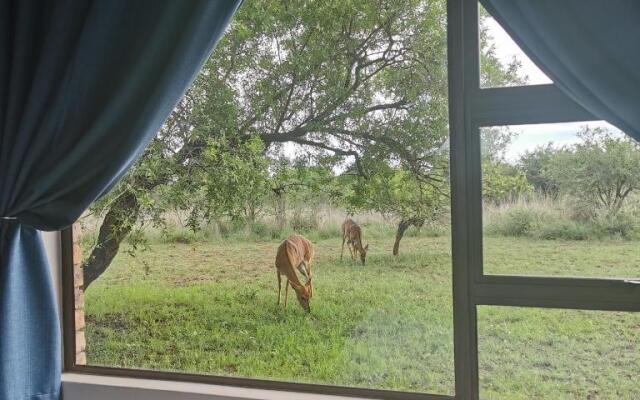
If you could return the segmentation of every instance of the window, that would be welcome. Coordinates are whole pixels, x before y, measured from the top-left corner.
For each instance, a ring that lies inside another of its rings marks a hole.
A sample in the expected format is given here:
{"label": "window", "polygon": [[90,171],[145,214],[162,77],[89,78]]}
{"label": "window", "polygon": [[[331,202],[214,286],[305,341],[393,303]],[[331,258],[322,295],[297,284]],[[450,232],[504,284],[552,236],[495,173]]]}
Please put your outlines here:
{"label": "window", "polygon": [[[541,250],[525,244],[517,256],[528,257],[527,263],[517,262],[516,254],[503,244],[514,239],[488,230],[491,215],[482,192],[495,165],[483,165],[491,132],[520,131],[524,141],[541,124],[594,124],[597,119],[547,81],[521,80],[523,70],[509,75],[507,58],[490,41],[505,37],[472,0],[444,0],[407,7],[401,2],[361,2],[362,10],[343,2],[314,2],[308,7],[283,7],[267,11],[256,1],[246,1],[229,34],[127,181],[86,215],[81,222],[83,234],[65,232],[65,366],[70,371],[173,379],[381,398],[442,399],[508,398],[532,384],[527,378],[551,358],[565,366],[549,344],[582,324],[598,345],[585,350],[610,349],[612,335],[631,345],[640,304],[640,286],[633,278],[635,252],[630,252],[606,271],[594,265],[566,270],[567,261],[539,263]],[[311,315],[306,315],[290,288],[288,310],[276,304],[275,256],[277,247],[292,232],[304,233],[315,245]],[[365,265],[340,255],[342,240],[341,223],[348,212],[361,225],[368,248]],[[539,320],[540,364],[514,364],[509,351],[527,346],[516,333]],[[521,153],[512,148],[497,167],[500,179]],[[561,389],[581,395],[574,382],[589,378],[584,373]],[[636,239],[617,238],[608,244],[625,247]],[[535,242],[551,245],[551,254],[557,254],[559,241]],[[615,321],[615,331],[605,332],[605,321]],[[633,381],[618,376],[621,391]],[[407,57],[415,49],[422,59]],[[524,375],[511,374],[510,365]]]}
{"label": "window", "polygon": [[483,241],[484,271],[488,274],[593,277],[636,279],[639,275],[640,254],[637,250],[638,214],[637,191],[640,180],[640,152],[635,141],[616,128],[602,121],[486,127],[481,129],[483,216]]}
{"label": "window", "polygon": [[[446,29],[446,1],[417,1],[411,8],[399,1],[364,1],[354,5],[338,1],[305,3],[305,7],[290,7],[286,1],[265,4],[246,0],[220,45],[139,162],[113,191],[89,210],[74,227],[76,310],[73,370],[172,378],[372,396],[404,398],[433,393],[444,399],[454,395],[453,322],[448,164]],[[310,252],[302,241],[284,242],[294,234],[303,235],[314,247]],[[343,241],[343,222],[349,217],[356,223],[345,227],[348,237]],[[284,274],[280,294],[276,264]],[[287,286],[292,273],[297,281]]]}

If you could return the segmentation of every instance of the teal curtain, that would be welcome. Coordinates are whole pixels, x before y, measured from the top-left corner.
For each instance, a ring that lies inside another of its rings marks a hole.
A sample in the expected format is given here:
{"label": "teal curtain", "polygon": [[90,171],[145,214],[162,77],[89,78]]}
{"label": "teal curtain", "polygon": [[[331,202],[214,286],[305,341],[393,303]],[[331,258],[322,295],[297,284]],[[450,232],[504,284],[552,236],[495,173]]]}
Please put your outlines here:
{"label": "teal curtain", "polygon": [[49,269],[39,230],[58,230],[73,223],[89,205],[112,187],[142,152],[193,79],[240,4],[239,0],[0,0],[0,400],[58,399],[60,390],[61,345],[57,311]]}
{"label": "teal curtain", "polygon": [[640,141],[640,58],[640,1],[634,0],[481,0],[484,6],[539,68],[549,76],[560,89],[594,115],[609,122]]}

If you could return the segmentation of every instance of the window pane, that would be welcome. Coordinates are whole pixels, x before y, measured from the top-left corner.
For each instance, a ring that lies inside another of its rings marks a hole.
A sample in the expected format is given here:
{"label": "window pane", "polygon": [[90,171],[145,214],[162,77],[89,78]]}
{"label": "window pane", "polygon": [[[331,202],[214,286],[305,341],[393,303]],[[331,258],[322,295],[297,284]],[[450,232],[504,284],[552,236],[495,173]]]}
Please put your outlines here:
{"label": "window pane", "polygon": [[639,249],[640,215],[640,152],[637,143],[612,126],[601,122],[490,127],[482,129],[483,180],[484,272],[490,274],[633,278],[640,277],[640,253]]}
{"label": "window pane", "polygon": [[[166,122],[156,140],[125,180],[81,219],[82,234],[75,235],[84,256],[84,304],[80,295],[76,307],[83,308],[87,328],[81,333],[79,362],[87,364],[407,391],[453,394],[454,384],[449,214],[446,31],[446,1],[399,2],[390,0],[293,2],[245,1],[238,16],[189,92]],[[315,247],[312,261],[296,259],[310,255],[302,244],[294,244],[278,261],[282,270],[298,279],[288,290],[288,308],[284,308],[285,274],[279,306],[276,252],[292,234],[303,234]],[[344,244],[342,224],[348,216],[357,223]],[[312,292],[305,265],[311,265]]]}
{"label": "window pane", "polygon": [[632,313],[481,306],[478,311],[480,383],[481,399],[634,399],[638,397],[639,389],[637,378],[640,374],[640,314]]}
{"label": "window pane", "polygon": [[[481,57],[480,63],[481,75],[481,87],[487,88],[494,87],[521,86],[553,83],[550,79],[531,61],[503,28],[483,7],[479,4],[480,15]],[[499,65],[506,72],[502,74],[490,73]]]}

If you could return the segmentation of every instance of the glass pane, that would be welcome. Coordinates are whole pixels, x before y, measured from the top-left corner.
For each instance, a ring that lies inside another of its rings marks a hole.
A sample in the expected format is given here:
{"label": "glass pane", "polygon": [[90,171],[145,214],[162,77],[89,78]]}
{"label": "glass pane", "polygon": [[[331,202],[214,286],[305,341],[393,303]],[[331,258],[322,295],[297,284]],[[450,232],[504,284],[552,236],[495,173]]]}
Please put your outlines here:
{"label": "glass pane", "polygon": [[[481,73],[481,87],[485,88],[496,87],[521,86],[553,83],[550,79],[531,61],[496,20],[480,5],[480,17],[481,55],[480,65]],[[501,74],[491,73],[499,66],[505,72]]]}
{"label": "glass pane", "polygon": [[481,306],[478,311],[480,386],[481,399],[504,400],[550,399],[637,399],[640,392],[638,381],[640,374],[640,313],[633,313]]}
{"label": "glass pane", "polygon": [[482,129],[483,180],[484,272],[490,274],[632,278],[640,277],[640,151],[637,143],[612,126],[601,122],[490,127]]}
{"label": "glass pane", "polygon": [[[79,364],[158,370],[419,392],[454,394],[448,163],[446,0],[414,2],[415,8],[395,0],[298,2],[246,0],[228,32],[181,103],[165,123],[156,140],[126,178],[84,216],[75,238],[84,258],[76,256],[78,281]],[[313,258],[302,242],[282,244],[294,234],[303,235],[314,246]],[[286,309],[283,304],[287,277],[292,278]],[[276,263],[283,274],[280,305]],[[347,217],[358,225],[342,230]]]}

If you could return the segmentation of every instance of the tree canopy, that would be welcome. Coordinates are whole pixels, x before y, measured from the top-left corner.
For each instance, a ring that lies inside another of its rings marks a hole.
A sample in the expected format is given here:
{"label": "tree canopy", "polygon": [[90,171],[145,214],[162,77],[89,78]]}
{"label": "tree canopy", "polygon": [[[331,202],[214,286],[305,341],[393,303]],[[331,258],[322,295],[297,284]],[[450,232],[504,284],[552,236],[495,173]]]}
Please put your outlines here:
{"label": "tree canopy", "polygon": [[[291,157],[292,146],[305,156],[305,165],[311,167],[321,165],[328,171],[358,176],[361,181],[356,185],[404,184],[403,196],[390,196],[384,203],[401,219],[415,205],[414,215],[429,215],[416,200],[431,192],[446,192],[448,124],[446,38],[446,0],[330,0],[310,2],[303,0],[247,0],[191,88],[177,106],[139,162],[113,192],[94,207],[94,212],[104,216],[96,246],[84,265],[87,285],[107,268],[123,240],[145,220],[162,226],[165,210],[173,208],[189,210],[194,229],[198,221],[225,215],[252,219],[264,206],[263,200],[268,194],[296,187],[292,178],[307,179],[304,175],[289,176],[284,184],[277,166],[280,160]],[[483,82],[507,83],[519,80],[516,64],[501,65],[483,30],[482,39]]]}
{"label": "tree canopy", "polygon": [[640,189],[640,149],[638,143],[631,138],[618,136],[603,128],[586,128],[577,134],[582,140],[577,144],[565,147],[552,157],[547,164],[543,174],[551,180],[557,183],[561,191],[583,201],[587,201],[610,214],[615,214],[620,211],[626,198],[634,191]]}

